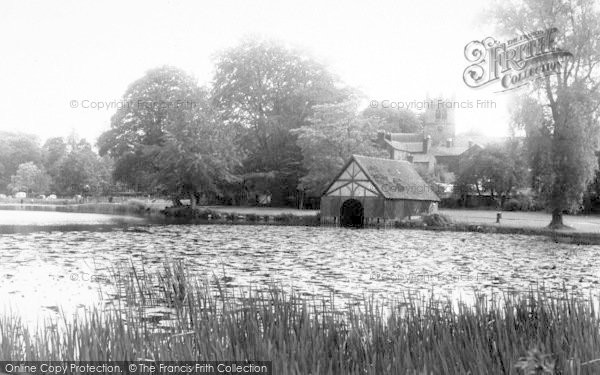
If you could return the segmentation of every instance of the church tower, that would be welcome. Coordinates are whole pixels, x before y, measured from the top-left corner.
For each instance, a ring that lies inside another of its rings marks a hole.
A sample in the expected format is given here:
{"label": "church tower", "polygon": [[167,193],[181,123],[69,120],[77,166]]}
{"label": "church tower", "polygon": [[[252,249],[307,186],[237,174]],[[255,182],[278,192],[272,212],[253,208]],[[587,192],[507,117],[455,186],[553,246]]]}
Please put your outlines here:
{"label": "church tower", "polygon": [[432,146],[444,145],[447,146],[449,141],[453,145],[455,137],[455,115],[454,96],[450,99],[444,99],[441,95],[432,99],[427,96],[426,104],[427,103],[426,109],[422,116],[423,121],[424,137],[431,136]]}

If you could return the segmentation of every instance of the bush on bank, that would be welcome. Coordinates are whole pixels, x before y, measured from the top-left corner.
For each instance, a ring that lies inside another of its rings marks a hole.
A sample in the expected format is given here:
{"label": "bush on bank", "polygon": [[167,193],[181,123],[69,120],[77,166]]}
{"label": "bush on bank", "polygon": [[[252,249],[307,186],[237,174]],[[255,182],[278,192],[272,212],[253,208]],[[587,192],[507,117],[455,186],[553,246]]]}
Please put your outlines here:
{"label": "bush on bank", "polygon": [[233,212],[225,213],[209,209],[193,209],[189,206],[183,206],[179,207],[168,207],[161,211],[167,218],[173,218],[187,220],[194,222],[206,223],[210,222],[219,223],[240,223],[289,225],[302,226],[320,226],[320,215],[297,215],[284,213],[272,216],[266,215],[259,215],[255,213],[241,214]]}

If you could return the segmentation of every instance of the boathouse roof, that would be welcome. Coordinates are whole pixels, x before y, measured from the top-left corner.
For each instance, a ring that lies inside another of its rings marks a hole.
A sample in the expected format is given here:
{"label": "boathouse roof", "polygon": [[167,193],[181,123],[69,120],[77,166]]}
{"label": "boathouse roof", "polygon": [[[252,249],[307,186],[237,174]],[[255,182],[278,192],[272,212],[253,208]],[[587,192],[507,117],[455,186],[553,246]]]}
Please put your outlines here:
{"label": "boathouse roof", "polygon": [[425,182],[414,168],[410,162],[406,161],[370,157],[359,155],[353,155],[330,185],[325,190],[324,196],[334,196],[377,197],[394,200],[408,200],[436,202],[440,200],[429,185]]}

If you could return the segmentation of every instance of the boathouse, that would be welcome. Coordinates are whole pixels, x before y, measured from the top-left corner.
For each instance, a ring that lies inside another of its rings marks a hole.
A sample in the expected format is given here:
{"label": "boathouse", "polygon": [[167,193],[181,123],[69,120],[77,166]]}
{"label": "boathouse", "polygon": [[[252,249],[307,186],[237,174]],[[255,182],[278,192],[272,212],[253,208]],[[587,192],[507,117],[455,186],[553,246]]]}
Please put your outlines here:
{"label": "boathouse", "polygon": [[377,158],[358,155],[353,155],[326,189],[321,199],[321,219],[324,224],[333,224],[351,227],[362,227],[366,225],[375,225],[402,219],[411,216],[415,216],[431,212],[436,209],[439,198],[408,161]]}

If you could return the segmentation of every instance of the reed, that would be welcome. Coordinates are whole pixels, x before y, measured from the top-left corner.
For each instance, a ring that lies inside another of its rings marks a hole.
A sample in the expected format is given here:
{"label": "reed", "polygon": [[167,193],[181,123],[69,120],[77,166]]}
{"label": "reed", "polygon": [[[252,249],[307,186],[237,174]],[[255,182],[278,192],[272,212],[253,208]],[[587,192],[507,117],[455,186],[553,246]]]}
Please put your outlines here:
{"label": "reed", "polygon": [[[0,360],[270,360],[275,374],[595,374],[600,373],[600,325],[593,303],[566,292],[558,297],[538,290],[519,295],[506,295],[499,299],[477,298],[474,305],[456,304],[433,297],[421,298],[410,295],[385,307],[379,302],[367,297],[360,304],[342,311],[335,309],[331,299],[308,299],[276,287],[263,291],[227,288],[216,280],[209,284],[190,275],[181,263],[171,263],[159,272],[149,272],[143,268],[119,269],[114,273],[116,293],[121,296],[110,309],[92,308],[80,316],[46,323],[31,329],[16,316],[0,316]],[[153,314],[159,307],[163,317]]]}

